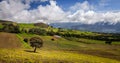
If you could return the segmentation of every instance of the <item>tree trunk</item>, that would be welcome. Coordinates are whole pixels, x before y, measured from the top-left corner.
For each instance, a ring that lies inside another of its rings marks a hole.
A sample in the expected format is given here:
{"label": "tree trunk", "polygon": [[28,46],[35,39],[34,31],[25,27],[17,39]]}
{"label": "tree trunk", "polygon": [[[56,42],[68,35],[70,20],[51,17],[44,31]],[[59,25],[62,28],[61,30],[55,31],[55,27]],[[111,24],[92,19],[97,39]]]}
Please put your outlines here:
{"label": "tree trunk", "polygon": [[36,46],[34,49],[34,52],[36,52]]}

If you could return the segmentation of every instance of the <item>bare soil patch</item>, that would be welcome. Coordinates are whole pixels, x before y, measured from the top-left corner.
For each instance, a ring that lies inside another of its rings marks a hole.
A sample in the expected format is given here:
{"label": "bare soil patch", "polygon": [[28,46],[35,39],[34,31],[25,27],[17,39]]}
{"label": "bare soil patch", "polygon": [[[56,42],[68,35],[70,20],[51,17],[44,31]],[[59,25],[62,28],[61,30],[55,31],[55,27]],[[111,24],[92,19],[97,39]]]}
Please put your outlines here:
{"label": "bare soil patch", "polygon": [[1,32],[0,33],[0,48],[17,48],[21,47],[22,43],[21,45],[20,39],[16,36],[16,34],[9,33]]}

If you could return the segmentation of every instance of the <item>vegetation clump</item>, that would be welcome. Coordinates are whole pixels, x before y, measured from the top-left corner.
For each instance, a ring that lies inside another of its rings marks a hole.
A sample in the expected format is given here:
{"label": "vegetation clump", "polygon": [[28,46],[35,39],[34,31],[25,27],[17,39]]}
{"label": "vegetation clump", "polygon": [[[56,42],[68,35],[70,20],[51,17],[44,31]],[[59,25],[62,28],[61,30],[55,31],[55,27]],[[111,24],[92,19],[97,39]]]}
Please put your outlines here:
{"label": "vegetation clump", "polygon": [[53,38],[50,40],[54,41],[56,39]]}
{"label": "vegetation clump", "polygon": [[2,30],[5,32],[14,33],[19,33],[20,32],[20,28],[17,23],[4,23],[3,26]]}
{"label": "vegetation clump", "polygon": [[24,38],[24,42],[28,43],[28,38]]}
{"label": "vegetation clump", "polygon": [[107,44],[111,45],[112,43],[112,41],[108,40],[110,41],[106,41],[105,44]]}
{"label": "vegetation clump", "polygon": [[36,52],[36,48],[41,48],[43,45],[43,40],[39,37],[32,37],[30,40],[30,46],[33,47],[34,47],[34,52]]}
{"label": "vegetation clump", "polygon": [[47,34],[46,30],[39,28],[31,28],[31,30],[30,28],[28,32],[32,34],[45,35]]}

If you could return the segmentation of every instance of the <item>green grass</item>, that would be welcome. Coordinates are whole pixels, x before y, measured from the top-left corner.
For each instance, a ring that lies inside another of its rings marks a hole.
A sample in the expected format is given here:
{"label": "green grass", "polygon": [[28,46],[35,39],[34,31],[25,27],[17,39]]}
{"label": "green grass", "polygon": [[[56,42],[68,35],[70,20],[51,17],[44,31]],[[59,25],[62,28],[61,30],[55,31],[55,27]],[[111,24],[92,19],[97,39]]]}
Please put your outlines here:
{"label": "green grass", "polygon": [[0,22],[0,30],[1,28],[2,30],[3,26]]}
{"label": "green grass", "polygon": [[29,24],[21,23],[19,24],[20,28],[34,28],[35,27],[34,24]]}
{"label": "green grass", "polygon": [[21,38],[22,42],[24,38],[29,38],[30,39],[32,37],[38,36],[42,38],[45,43],[44,42],[44,47],[42,48],[49,49],[53,49],[51,50],[55,49],[55,50],[59,48],[60,49],[68,49],[75,48],[80,45],[79,44],[78,42],[74,42],[74,45],[72,41],[69,41],[63,38],[56,39],[55,41],[50,40],[54,37],[50,36],[41,36],[33,34],[29,34],[23,33],[21,34],[17,34],[17,36]]}
{"label": "green grass", "polygon": [[115,41],[113,42],[111,43],[113,44],[120,45],[120,41]]}
{"label": "green grass", "polygon": [[[50,36],[41,36],[34,34],[18,33],[20,34],[16,34],[19,39],[20,39],[23,44],[23,48],[19,49],[0,49],[0,63],[4,63],[2,62],[9,63],[120,63],[120,56],[119,52],[120,54],[119,44],[108,45],[104,44],[104,42],[102,41],[94,40],[79,38],[80,39],[70,38],[72,39],[76,39],[74,40],[68,40],[64,38],[60,38],[53,40],[55,41],[50,40],[54,37]],[[25,43],[23,40],[24,38],[28,38],[31,39],[29,38],[34,37],[36,36],[41,37],[43,39],[44,43],[42,48],[38,49],[37,48],[37,53],[33,53],[33,48],[30,47],[29,44]],[[79,42],[75,40],[79,40],[83,42]],[[107,55],[108,54],[110,55]]]}
{"label": "green grass", "polygon": [[[81,39],[77,39],[83,41],[81,42],[76,41],[72,40],[74,41],[70,40],[66,40],[65,38],[61,38],[55,39],[55,41],[50,40],[54,37],[50,36],[41,36],[33,34],[28,34],[22,33],[24,34],[19,34],[19,36],[21,36],[23,38],[30,38],[36,36],[38,36],[42,38],[44,42],[44,44],[42,48],[42,50],[50,50],[65,51],[72,51],[76,52],[85,53],[85,55],[87,51],[89,55],[90,54],[92,54],[88,52],[90,51],[93,52],[94,54],[94,52],[99,55],[99,54],[103,56],[105,56],[102,54],[113,54],[115,56],[116,54],[119,58],[120,56],[120,54],[117,53],[120,53],[120,51],[119,46],[120,48],[119,44],[115,45],[117,44],[109,45],[105,44],[104,41],[93,40],[80,38]],[[75,38],[70,38],[73,39]],[[110,51],[112,52],[109,52]]]}
{"label": "green grass", "polygon": [[[103,41],[95,40],[80,38],[73,38],[73,37],[66,39],[63,37],[53,40],[55,41],[50,40],[54,37],[50,36],[42,36],[34,34],[20,33],[15,35],[21,40],[23,48],[17,49],[0,49],[0,63],[120,63],[120,42],[113,42],[112,45],[108,45]],[[31,48],[29,44],[24,42],[23,39],[26,38],[31,39],[29,38],[34,37],[36,36],[41,37],[43,39],[44,43],[42,48],[38,49],[37,48],[37,53],[33,53],[33,48]],[[91,36],[98,35],[100,34],[90,32],[86,32],[74,30],[69,30],[65,29],[64,32],[60,32],[63,33],[63,34],[69,32],[71,34],[89,35]],[[36,28],[34,25],[35,24],[28,24],[20,23],[19,25],[21,29],[26,28],[24,29]],[[53,28],[49,27],[47,28],[43,28],[48,31],[50,31],[51,30],[55,32],[58,32],[59,29],[57,28]]]}
{"label": "green grass", "polygon": [[36,53],[31,52],[27,52],[23,50],[19,49],[18,50],[14,50],[0,49],[0,58],[1,62],[4,61],[2,62],[11,63],[120,63],[120,61],[115,60],[111,59],[105,58],[94,56],[83,54],[74,53],[70,52],[58,51],[54,51],[42,50],[38,50],[38,52]]}
{"label": "green grass", "polygon": [[28,44],[23,41],[25,39],[18,34],[16,34],[18,38],[19,38],[22,43],[22,47],[25,48],[31,48]]}
{"label": "green grass", "polygon": [[[68,37],[64,37],[67,39],[71,41],[76,41],[81,43],[90,44],[105,44],[105,41],[96,40],[90,39],[80,38]],[[112,45],[120,45],[120,41],[114,41],[113,40]]]}

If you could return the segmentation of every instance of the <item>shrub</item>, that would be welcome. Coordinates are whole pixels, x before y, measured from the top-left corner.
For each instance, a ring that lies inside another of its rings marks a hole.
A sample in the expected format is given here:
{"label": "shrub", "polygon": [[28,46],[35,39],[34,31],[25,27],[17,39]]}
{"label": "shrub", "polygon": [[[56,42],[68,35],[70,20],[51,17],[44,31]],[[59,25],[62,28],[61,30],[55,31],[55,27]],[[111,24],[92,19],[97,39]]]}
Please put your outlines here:
{"label": "shrub", "polygon": [[27,29],[23,28],[22,28],[21,32],[26,33],[28,33]]}
{"label": "shrub", "polygon": [[107,44],[111,45],[112,43],[112,41],[106,41],[105,44]]}
{"label": "shrub", "polygon": [[28,38],[24,38],[24,40],[27,44],[28,42]]}
{"label": "shrub", "polygon": [[47,31],[43,29],[39,28],[33,28],[29,30],[29,33],[41,35],[47,35]]}
{"label": "shrub", "polygon": [[56,39],[53,38],[50,40],[54,41]]}

